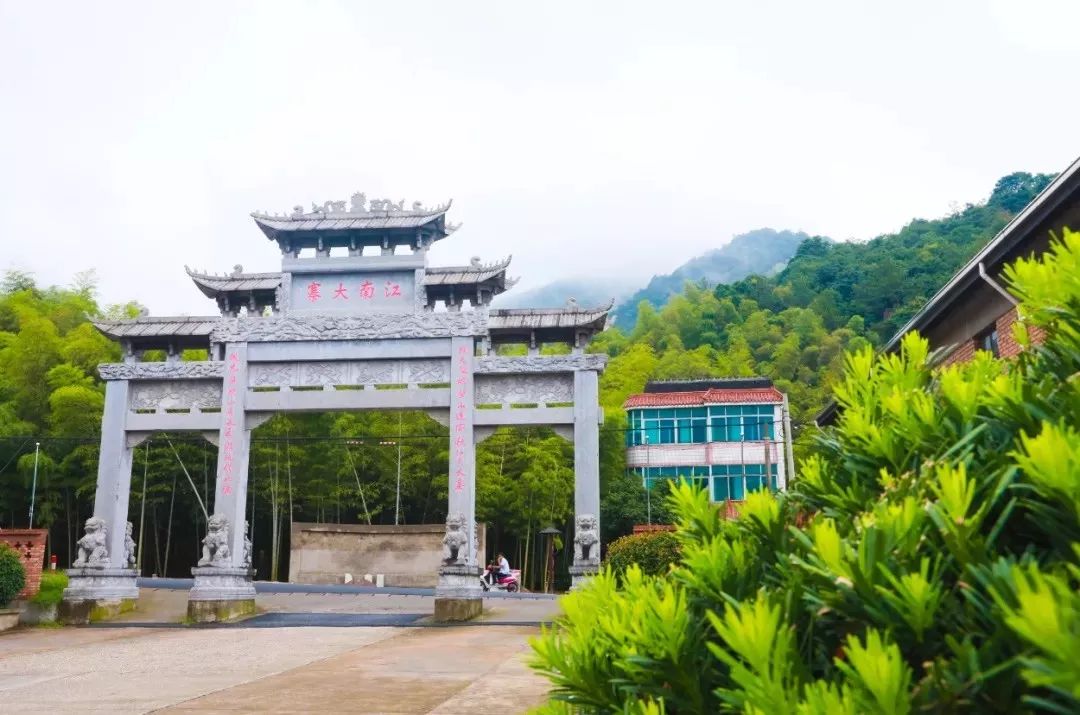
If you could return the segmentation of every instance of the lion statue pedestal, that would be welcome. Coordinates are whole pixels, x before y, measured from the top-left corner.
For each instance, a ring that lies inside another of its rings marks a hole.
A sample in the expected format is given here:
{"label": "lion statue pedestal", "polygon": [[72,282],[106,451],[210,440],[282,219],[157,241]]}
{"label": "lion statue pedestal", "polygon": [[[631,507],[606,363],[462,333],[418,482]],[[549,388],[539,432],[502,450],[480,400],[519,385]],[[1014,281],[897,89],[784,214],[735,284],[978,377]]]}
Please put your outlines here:
{"label": "lion statue pedestal", "polygon": [[574,541],[574,560],[569,570],[571,577],[571,588],[575,589],[579,587],[591,576],[598,572],[600,563],[600,543],[598,518],[592,514],[582,514],[577,517]]}
{"label": "lion statue pedestal", "polygon": [[439,569],[438,581],[435,592],[434,619],[440,622],[468,621],[478,616],[482,613],[482,589],[479,578],[481,570],[476,561],[475,553],[478,549],[474,539],[474,549],[471,555],[468,547],[469,533],[466,516],[458,511],[447,515],[445,534],[443,540],[443,562]]}
{"label": "lion statue pedestal", "polygon": [[105,520],[99,517],[90,517],[84,524],[85,535],[76,542],[77,554],[72,567],[66,571],[70,583],[65,590],[58,611],[58,617],[61,622],[69,624],[86,624],[92,621],[107,620],[134,609],[138,594],[137,580],[138,572],[133,568],[126,568],[130,562],[124,554],[120,562],[126,567],[120,568],[113,567],[108,550],[108,530]]}
{"label": "lion statue pedestal", "polygon": [[253,583],[254,572],[243,555],[236,564],[229,547],[230,527],[227,517],[216,513],[208,519],[208,533],[202,541],[203,547],[202,555],[196,567],[192,568],[194,583],[189,593],[187,616],[190,621],[201,623],[220,622],[255,613],[255,591]]}

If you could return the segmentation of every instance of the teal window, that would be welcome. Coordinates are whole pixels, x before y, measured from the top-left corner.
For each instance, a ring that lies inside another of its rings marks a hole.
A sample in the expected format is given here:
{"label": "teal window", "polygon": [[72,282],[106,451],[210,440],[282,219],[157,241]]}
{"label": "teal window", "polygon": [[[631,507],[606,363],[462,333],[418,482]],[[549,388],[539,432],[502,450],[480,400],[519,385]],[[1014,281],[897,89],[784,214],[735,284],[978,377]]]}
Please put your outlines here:
{"label": "teal window", "polygon": [[703,443],[708,441],[707,412],[706,408],[679,408],[669,409],[631,410],[628,417],[629,427],[626,440],[628,446],[668,444],[682,444]]}
{"label": "teal window", "polygon": [[706,490],[713,501],[744,500],[749,493],[765,489],[776,492],[777,487],[778,465],[772,463],[767,471],[764,464],[737,464],[708,466],[698,465],[633,468],[631,473],[639,477],[646,488],[666,494],[670,480],[685,479]]}
{"label": "teal window", "polygon": [[773,405],[715,405],[707,408],[709,425],[711,433],[711,441],[722,442],[755,441],[775,438],[776,426],[775,410]]}
{"label": "teal window", "polygon": [[715,465],[711,468],[713,479],[712,499],[716,501],[720,501],[728,499],[737,500],[745,499],[748,493],[765,489],[776,492],[777,486],[778,465],[771,463],[767,474],[764,464]]}

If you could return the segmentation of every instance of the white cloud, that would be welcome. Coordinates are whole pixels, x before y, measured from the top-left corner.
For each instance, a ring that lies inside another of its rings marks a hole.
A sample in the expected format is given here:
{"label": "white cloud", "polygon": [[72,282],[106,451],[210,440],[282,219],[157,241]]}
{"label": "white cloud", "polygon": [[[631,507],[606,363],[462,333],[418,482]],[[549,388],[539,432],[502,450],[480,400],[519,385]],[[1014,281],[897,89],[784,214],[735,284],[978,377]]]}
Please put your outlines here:
{"label": "white cloud", "polygon": [[363,7],[353,3],[193,3],[172,11],[149,5],[32,5],[0,2],[0,234],[4,250],[0,265],[33,269],[42,281],[66,283],[75,271],[96,265],[106,301],[140,299],[156,314],[213,312],[183,273],[183,264],[224,271],[237,262],[252,270],[275,270],[280,259],[246,214],[347,196],[353,191],[435,203],[453,197],[463,230],[437,248],[432,260],[448,263],[513,254],[524,288],[571,273],[617,273],[644,278],[763,224],[857,239],[896,229],[913,216],[941,215],[951,203],[983,199],[998,176],[1013,170],[1058,171],[1080,151],[1074,129],[1080,98],[1071,91],[1080,50],[1068,37],[1070,5],[917,3],[882,8],[859,3],[761,3],[752,5],[623,3],[550,3],[528,7],[500,4],[398,3]]}

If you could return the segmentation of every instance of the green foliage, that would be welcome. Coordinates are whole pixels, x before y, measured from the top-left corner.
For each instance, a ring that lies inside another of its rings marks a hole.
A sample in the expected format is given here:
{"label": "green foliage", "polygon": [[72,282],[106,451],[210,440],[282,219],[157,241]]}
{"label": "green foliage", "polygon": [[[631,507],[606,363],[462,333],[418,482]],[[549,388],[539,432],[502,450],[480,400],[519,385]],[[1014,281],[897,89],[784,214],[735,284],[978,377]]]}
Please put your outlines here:
{"label": "green foliage", "polygon": [[5,544],[0,544],[0,608],[6,607],[25,586],[25,571],[20,556],[16,551]]}
{"label": "green foliage", "polygon": [[650,379],[767,375],[789,395],[794,422],[807,422],[824,404],[844,370],[844,354],[889,339],[944,282],[1050,181],[1050,176],[1018,173],[1000,179],[986,204],[968,206],[942,219],[913,221],[896,234],[881,236],[867,242],[834,242],[822,237],[805,238],[782,270],[772,275],[754,275],[708,288],[695,281],[684,282],[683,291],[664,301],[645,291],[652,303],[642,302],[632,327],[625,307],[620,307],[618,328],[604,332],[592,349],[615,355],[603,377],[604,405],[615,406]]}
{"label": "green foliage", "polygon": [[680,542],[672,532],[658,531],[626,535],[609,544],[607,552],[606,564],[616,574],[623,574],[632,565],[636,565],[645,575],[662,575],[667,573],[673,565],[679,561],[680,553]]}
{"label": "green foliage", "polygon": [[61,601],[63,592],[68,586],[68,578],[65,571],[57,571],[47,570],[42,573],[39,591],[31,600],[34,604],[42,606],[58,605]]}
{"label": "green foliage", "polygon": [[[1042,261],[1020,260],[1008,273],[1022,302],[1019,338],[1030,347],[1016,360],[1000,363],[983,354],[969,364],[932,370],[927,342],[916,334],[905,337],[900,353],[875,359],[869,348],[851,353],[836,394],[844,408],[838,427],[817,435],[817,453],[807,458],[790,493],[752,495],[736,520],[724,520],[704,493],[684,484],[673,486],[669,500],[677,522],[683,558],[669,574],[651,577],[630,566],[621,581],[611,570],[562,600],[566,616],[534,642],[534,665],[553,681],[553,699],[584,713],[622,713],[647,703],[671,712],[737,711],[751,713],[1080,712],[1080,507],[1080,317],[1080,233],[1067,232]],[[1047,335],[1041,347],[1027,340],[1030,326]]]}

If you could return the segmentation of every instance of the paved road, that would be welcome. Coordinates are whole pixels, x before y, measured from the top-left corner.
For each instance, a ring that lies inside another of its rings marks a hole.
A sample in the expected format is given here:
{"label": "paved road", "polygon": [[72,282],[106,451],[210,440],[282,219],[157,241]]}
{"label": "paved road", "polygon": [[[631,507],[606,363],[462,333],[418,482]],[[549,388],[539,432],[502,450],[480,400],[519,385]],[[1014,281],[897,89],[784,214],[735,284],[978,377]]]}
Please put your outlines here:
{"label": "paved road", "polygon": [[[434,589],[428,588],[384,587],[365,586],[349,584],[300,584],[265,581],[255,581],[256,593],[277,594],[293,593],[308,594],[357,594],[419,596],[434,596]],[[163,578],[138,578],[138,586],[144,588],[180,590],[189,590],[193,583],[193,579]],[[499,599],[497,598],[532,600],[553,600],[557,598],[555,594],[535,593],[511,593],[492,591],[484,593],[484,598]]]}

